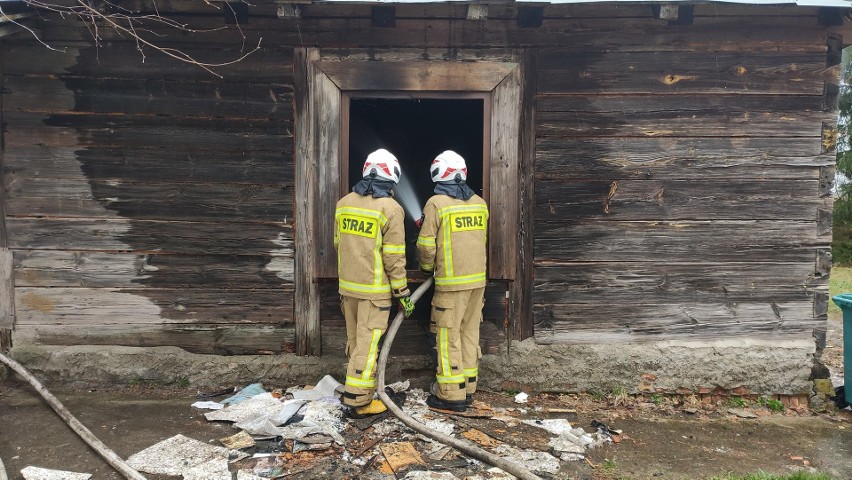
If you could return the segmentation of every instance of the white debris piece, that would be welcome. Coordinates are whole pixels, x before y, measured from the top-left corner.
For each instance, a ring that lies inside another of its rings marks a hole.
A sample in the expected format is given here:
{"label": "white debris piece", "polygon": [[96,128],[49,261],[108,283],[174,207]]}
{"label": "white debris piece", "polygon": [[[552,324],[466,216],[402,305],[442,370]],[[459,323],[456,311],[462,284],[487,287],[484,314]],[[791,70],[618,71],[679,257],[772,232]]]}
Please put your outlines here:
{"label": "white debris piece", "polygon": [[178,434],[132,455],[127,460],[128,465],[140,471],[155,474],[178,476],[188,469],[213,459],[228,459],[229,451],[225,448],[215,446]]}
{"label": "white debris piece", "polygon": [[492,480],[515,479],[516,477],[496,467],[493,467],[483,472],[477,473],[476,475],[464,477],[464,480]]}
{"label": "white debris piece", "polygon": [[402,478],[405,480],[460,480],[456,476],[449,472],[425,471],[419,470],[421,471],[411,471],[407,473],[405,477]]}
{"label": "white debris piece", "polygon": [[396,382],[386,386],[390,388],[396,393],[407,391],[410,387],[410,380],[404,380],[406,381]]}
{"label": "white debris piece", "polygon": [[292,400],[286,400],[283,404],[282,408],[273,420],[274,424],[277,426],[285,424],[290,418],[298,412],[307,401],[305,400],[300,400],[294,399]]}
{"label": "white debris piece", "polygon": [[222,421],[241,422],[255,419],[264,415],[273,417],[278,414],[282,406],[282,402],[278,399],[272,397],[262,398],[257,398],[253,397],[231,405],[221,410],[205,413],[205,418],[210,421]]}
{"label": "white debris piece", "polygon": [[333,438],[335,442],[342,445],[345,441],[340,433],[344,428],[342,404],[335,399],[326,397],[316,401],[308,402],[303,409],[303,419],[297,423],[284,426],[278,426],[273,423],[274,416],[261,416],[242,422],[237,422],[234,426],[242,429],[253,435],[279,436],[289,439],[301,438],[314,434],[324,434]]}
{"label": "white debris piece", "polygon": [[254,473],[243,470],[239,470],[237,473],[237,480],[269,480],[259,476],[254,474]]}
{"label": "white debris piece", "polygon": [[196,401],[190,406],[201,409],[220,410],[226,406],[222,403],[211,401]]}
{"label": "white debris piece", "polygon": [[585,456],[585,448],[582,446],[562,436],[551,438],[549,445],[552,449],[553,453],[558,456],[563,461],[573,461],[582,460]]}
{"label": "white debris piece", "polygon": [[566,419],[542,419],[538,420],[523,420],[523,423],[537,427],[556,435],[561,435],[565,433],[573,433],[571,424]]}
{"label": "white debris piece", "polygon": [[515,403],[516,403],[520,404],[527,403],[528,398],[528,394],[527,394],[523,392],[519,392],[514,398]]}
{"label": "white debris piece", "polygon": [[335,395],[335,391],[341,384],[330,375],[326,375],[317,383],[313,389],[307,390],[302,389],[293,391],[293,398],[297,400],[306,400],[310,401],[317,400],[321,398]]}
{"label": "white debris piece", "polygon": [[93,474],[48,469],[32,466],[28,466],[20,471],[25,480],[87,480],[91,478]]}
{"label": "white debris piece", "polygon": [[183,472],[183,480],[219,480],[231,478],[231,474],[228,469],[228,459],[216,458],[191,467]]}
{"label": "white debris piece", "polygon": [[549,453],[532,450],[523,450],[502,444],[493,449],[496,454],[531,471],[546,472],[544,473],[555,474],[560,468],[559,460]]}

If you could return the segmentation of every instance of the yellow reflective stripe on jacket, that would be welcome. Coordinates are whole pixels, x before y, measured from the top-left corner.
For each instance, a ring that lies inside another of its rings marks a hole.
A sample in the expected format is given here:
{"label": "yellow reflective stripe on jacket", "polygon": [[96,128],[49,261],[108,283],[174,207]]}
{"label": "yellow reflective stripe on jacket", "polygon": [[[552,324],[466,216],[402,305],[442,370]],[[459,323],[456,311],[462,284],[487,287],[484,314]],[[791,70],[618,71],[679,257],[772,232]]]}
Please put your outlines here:
{"label": "yellow reflective stripe on jacket", "polygon": [[373,329],[372,336],[365,367],[360,377],[346,376],[345,384],[352,386],[366,388],[375,388],[377,381],[373,376],[373,372],[375,368],[378,352],[378,344],[383,333],[382,329]]}
{"label": "yellow reflective stripe on jacket", "polygon": [[431,271],[434,269],[434,265],[432,264],[421,264],[420,266],[422,270],[427,271]]}
{"label": "yellow reflective stripe on jacket", "polygon": [[404,279],[394,280],[393,279],[390,281],[390,285],[392,289],[397,290],[407,285],[407,279]]}
{"label": "yellow reflective stripe on jacket", "polygon": [[478,368],[467,368],[463,370],[463,375],[470,378],[472,377],[476,377],[478,374]]}
{"label": "yellow reflective stripe on jacket", "polygon": [[384,253],[389,254],[405,254],[405,245],[388,244],[384,244],[382,248]]}
{"label": "yellow reflective stripe on jacket", "polygon": [[474,274],[455,277],[450,276],[444,277],[435,277],[435,285],[463,285],[463,284],[480,282],[486,280],[486,272]]}
{"label": "yellow reflective stripe on jacket", "polygon": [[436,246],[436,242],[435,238],[431,237],[426,237],[418,236],[417,240],[417,244],[425,246]]}
{"label": "yellow reflective stripe on jacket", "polygon": [[390,284],[360,284],[339,279],[339,285],[341,288],[355,292],[372,293],[379,293],[390,292],[391,288]]}
{"label": "yellow reflective stripe on jacket", "polygon": [[382,259],[382,236],[380,232],[376,238],[376,242],[373,249],[374,253],[374,284],[378,285],[382,283],[382,277],[384,274],[384,267]]}

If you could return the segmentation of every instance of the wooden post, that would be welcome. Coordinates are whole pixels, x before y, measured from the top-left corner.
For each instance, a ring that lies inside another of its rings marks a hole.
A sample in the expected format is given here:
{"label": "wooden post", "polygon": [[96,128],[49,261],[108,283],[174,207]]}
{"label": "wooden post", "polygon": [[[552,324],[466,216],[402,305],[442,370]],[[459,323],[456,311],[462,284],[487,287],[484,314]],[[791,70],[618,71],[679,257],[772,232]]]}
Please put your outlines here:
{"label": "wooden post", "polygon": [[[5,149],[4,134],[0,130],[0,353],[6,353],[12,347],[12,338],[11,333],[15,323],[14,284],[14,275],[13,256],[7,245],[7,233],[5,219],[6,215],[4,181],[4,161]],[[0,70],[0,124],[2,124],[3,101],[2,86],[3,72]]]}
{"label": "wooden post", "polygon": [[535,201],[534,193],[535,127],[534,108],[536,91],[537,51],[530,49],[514,53],[519,64],[521,97],[520,102],[520,113],[518,133],[518,184],[519,210],[516,270],[514,281],[509,284],[509,317],[511,330],[506,333],[513,339],[524,339],[533,336],[533,210]]}
{"label": "wooden post", "polygon": [[296,353],[302,355],[321,355],[319,306],[320,305],[315,262],[316,246],[314,235],[316,181],[317,179],[314,123],[312,119],[312,110],[314,106],[311,99],[313,61],[319,58],[319,50],[311,48],[296,48],[294,58],[295,89],[294,94],[295,144],[294,161],[295,203],[295,262],[294,271],[295,291],[294,312]]}

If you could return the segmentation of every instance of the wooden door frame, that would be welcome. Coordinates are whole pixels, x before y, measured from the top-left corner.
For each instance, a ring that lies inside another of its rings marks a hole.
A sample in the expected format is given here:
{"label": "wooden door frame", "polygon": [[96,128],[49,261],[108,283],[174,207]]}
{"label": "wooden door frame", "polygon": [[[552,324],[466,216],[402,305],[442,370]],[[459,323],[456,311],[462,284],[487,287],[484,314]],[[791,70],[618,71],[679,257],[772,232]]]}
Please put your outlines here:
{"label": "wooden door frame", "polygon": [[508,334],[516,339],[532,336],[532,243],[530,222],[532,210],[532,169],[534,134],[532,120],[534,92],[530,80],[534,76],[529,55],[521,50],[513,52],[512,61],[453,62],[445,61],[406,61],[392,62],[323,60],[319,48],[297,48],[294,57],[295,89],[294,93],[295,157],[295,290],[294,313],[297,354],[321,355],[321,347],[319,279],[336,277],[336,257],[331,240],[333,236],[333,223],[329,218],[345,182],[341,177],[342,137],[348,131],[342,114],[343,94],[362,92],[394,92],[402,94],[487,94],[491,101],[484,101],[490,110],[490,126],[483,134],[489,140],[490,158],[483,158],[483,171],[489,165],[488,183],[518,195],[490,195],[489,250],[489,278],[510,281]]}

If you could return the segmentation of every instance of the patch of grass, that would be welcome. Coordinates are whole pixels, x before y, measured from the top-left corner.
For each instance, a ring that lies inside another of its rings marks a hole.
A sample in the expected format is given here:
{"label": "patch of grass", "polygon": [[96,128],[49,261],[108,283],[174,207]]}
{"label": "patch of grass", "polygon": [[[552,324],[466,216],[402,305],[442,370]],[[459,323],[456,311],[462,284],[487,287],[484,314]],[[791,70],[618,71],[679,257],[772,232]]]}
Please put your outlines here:
{"label": "patch of grass", "polygon": [[602,392],[594,390],[588,392],[595,401],[601,401],[605,399],[606,397]]}
{"label": "patch of grass", "polygon": [[720,476],[712,477],[712,480],[832,480],[832,477],[826,474],[802,472],[797,472],[785,475],[778,475],[769,473],[762,471],[758,471],[750,474],[742,475],[729,474],[724,476]]}
{"label": "patch of grass", "polygon": [[784,404],[780,400],[774,399],[770,399],[764,396],[759,398],[757,402],[758,405],[763,406],[767,408],[771,411],[776,413],[783,412],[785,408]]}
{"label": "patch of grass", "polygon": [[[852,267],[840,267],[836,266],[832,268],[829,283],[829,296],[832,297],[838,294],[845,293],[852,293]],[[841,310],[833,301],[829,301],[829,313],[841,314]]]}
{"label": "patch of grass", "polygon": [[741,397],[730,397],[727,402],[727,404],[731,407],[738,408],[742,408],[746,406],[747,404],[746,400]]}
{"label": "patch of grass", "polygon": [[175,385],[180,388],[187,388],[191,385],[190,384],[189,380],[186,378],[180,378],[176,380]]}
{"label": "patch of grass", "polygon": [[614,405],[622,405],[626,404],[629,397],[629,395],[624,387],[620,386],[615,386],[612,390],[611,395]]}
{"label": "patch of grass", "polygon": [[663,401],[663,396],[660,394],[651,394],[650,397],[650,401],[656,405],[660,405]]}
{"label": "patch of grass", "polygon": [[601,468],[606,471],[611,471],[615,469],[616,467],[616,463],[612,460],[608,459],[604,459],[606,460],[601,464]]}

